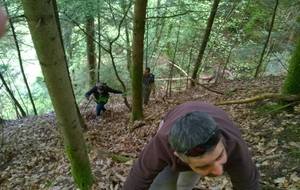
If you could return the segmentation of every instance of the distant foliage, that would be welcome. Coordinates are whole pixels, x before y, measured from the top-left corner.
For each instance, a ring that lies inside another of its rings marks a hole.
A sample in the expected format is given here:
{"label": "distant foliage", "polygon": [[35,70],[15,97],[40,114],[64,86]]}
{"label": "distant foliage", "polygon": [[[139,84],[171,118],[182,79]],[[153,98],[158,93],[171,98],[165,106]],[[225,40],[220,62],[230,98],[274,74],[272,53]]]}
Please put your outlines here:
{"label": "distant foliage", "polygon": [[[209,40],[203,59],[199,74],[210,74],[219,68],[224,68],[226,62],[228,71],[236,78],[247,78],[253,76],[262,49],[267,35],[275,0],[258,0],[244,1],[221,1],[218,9]],[[198,53],[211,7],[212,1],[195,1],[191,0],[179,1],[168,1],[149,0],[147,7],[144,58],[144,67],[147,64],[158,78],[167,78],[169,74],[170,64],[167,62],[171,60],[191,76],[191,63],[194,63]],[[100,80],[104,81],[114,88],[121,89],[121,85],[116,79],[108,53],[103,48],[109,48],[109,43],[117,34],[120,21],[124,14],[124,5],[128,5],[131,0],[115,0],[111,1],[97,0],[80,0],[76,1],[60,0],[58,6],[64,44],[74,91],[78,102],[84,99],[83,95],[89,87],[87,62],[85,24],[87,16],[93,16],[95,20],[95,37],[96,53],[99,52],[99,42],[102,47],[100,75]],[[294,48],[297,38],[300,34],[300,28],[299,15],[300,5],[297,1],[285,0],[280,0],[272,33],[263,61],[263,67],[266,71],[264,75],[285,73],[290,55]],[[26,23],[24,18],[19,17],[24,14],[19,0],[8,0],[8,7],[11,13],[21,47],[25,73],[35,74],[29,81],[33,89],[35,101],[39,114],[52,110],[48,93],[44,85],[42,73],[32,73],[32,67],[39,67],[33,47]],[[0,48],[0,71],[5,73],[8,81],[12,86],[14,93],[18,94],[17,99],[24,99],[24,106],[28,108],[28,113],[32,112],[29,104],[26,91],[19,73],[20,71],[11,31],[7,31],[6,37],[1,39]],[[118,73],[123,80],[128,90],[129,97],[131,85],[127,64],[127,48],[125,28],[127,27],[129,34],[129,47],[132,41],[133,11],[133,5],[129,11],[125,21],[120,27],[120,38],[113,44],[112,51],[116,64]],[[14,107],[3,88],[0,88],[1,106],[0,114],[4,115],[9,118],[15,118]],[[172,74],[174,78],[184,76],[181,71],[174,69]],[[166,89],[166,82],[157,82],[157,89]],[[173,83],[174,87],[186,84],[182,81]],[[101,41],[98,38],[99,32],[97,28],[100,24]],[[231,48],[233,52],[228,59]],[[98,24],[98,14],[101,18]]]}

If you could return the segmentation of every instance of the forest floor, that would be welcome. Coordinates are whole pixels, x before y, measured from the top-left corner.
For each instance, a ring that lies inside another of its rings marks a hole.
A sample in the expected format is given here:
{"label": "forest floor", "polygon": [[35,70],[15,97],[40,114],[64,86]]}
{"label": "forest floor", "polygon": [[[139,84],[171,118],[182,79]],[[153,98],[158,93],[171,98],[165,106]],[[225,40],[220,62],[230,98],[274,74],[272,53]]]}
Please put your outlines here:
{"label": "forest floor", "polygon": [[[149,106],[145,107],[145,119],[143,123],[136,123],[137,128],[133,132],[130,123],[130,114],[128,110],[122,103],[121,97],[113,95],[107,106],[108,110],[100,119],[94,117],[94,105],[90,105],[85,111],[83,104],[81,111],[85,119],[88,129],[84,134],[86,140],[95,181],[93,189],[106,190],[116,190],[121,189],[133,161],[144,146],[155,133],[163,115],[174,106],[187,101],[196,100],[214,103],[225,100],[235,100],[250,97],[267,92],[279,92],[283,78],[279,77],[269,77],[257,80],[242,80],[226,81],[210,87],[222,92],[226,95],[220,95],[206,90],[200,87],[179,92],[174,92],[172,97],[162,98],[161,94],[157,93],[155,98],[151,99]],[[41,189],[62,190],[76,189],[71,175],[69,164],[64,152],[62,139],[56,125],[54,114],[50,113],[45,115],[36,117],[30,117],[20,120],[6,122],[0,129],[0,190],[20,189],[29,190]],[[282,110],[277,104],[271,101],[260,101],[255,103],[227,105],[220,106],[229,113],[240,129],[251,150],[262,177],[261,183],[264,189],[271,190],[287,189],[292,190],[300,189],[300,110],[297,106],[295,111],[290,113]],[[226,176],[214,178],[202,178],[196,189],[223,189],[227,190],[231,189],[230,179]]]}

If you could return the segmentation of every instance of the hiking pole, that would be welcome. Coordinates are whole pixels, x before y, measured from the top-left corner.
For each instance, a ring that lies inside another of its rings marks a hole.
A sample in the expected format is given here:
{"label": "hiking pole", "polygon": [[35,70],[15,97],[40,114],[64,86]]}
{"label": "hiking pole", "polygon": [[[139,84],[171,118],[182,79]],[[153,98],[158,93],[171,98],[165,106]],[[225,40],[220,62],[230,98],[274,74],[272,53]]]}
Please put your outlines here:
{"label": "hiking pole", "polygon": [[85,106],[83,110],[85,112],[88,106],[93,98],[89,98],[89,99]]}

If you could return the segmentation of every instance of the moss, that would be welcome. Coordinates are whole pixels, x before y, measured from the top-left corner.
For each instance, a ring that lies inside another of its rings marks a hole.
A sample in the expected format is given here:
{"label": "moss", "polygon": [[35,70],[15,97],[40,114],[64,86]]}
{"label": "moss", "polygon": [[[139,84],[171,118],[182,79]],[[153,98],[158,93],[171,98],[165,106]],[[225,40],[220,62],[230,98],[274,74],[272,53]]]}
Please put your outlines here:
{"label": "moss", "polygon": [[77,154],[75,154],[75,151],[70,148],[72,147],[67,147],[66,150],[68,157],[71,163],[71,172],[74,179],[76,183],[80,190],[90,190],[93,182],[93,178],[90,165],[88,158],[81,158],[88,154],[87,153],[84,155],[79,156],[77,152]]}
{"label": "moss", "polygon": [[45,187],[49,188],[53,186],[53,181],[47,180],[45,186]]}
{"label": "moss", "polygon": [[[286,127],[280,135],[280,140],[285,143],[292,142],[300,142],[300,125],[290,125]],[[300,149],[299,149],[292,147],[287,150],[290,157],[291,156],[293,158],[298,160],[299,163],[300,161]]]}
{"label": "moss", "polygon": [[300,82],[299,84],[300,76],[300,39],[299,37],[298,42],[296,48],[289,63],[288,73],[283,85],[282,92],[284,94],[299,94],[300,92]]}
{"label": "moss", "polygon": [[285,108],[285,105],[280,104],[276,103],[270,103],[272,104],[268,104],[262,105],[260,106],[255,109],[256,112],[261,115],[262,114],[271,114],[269,113],[275,114],[279,113],[284,110],[282,109]]}
{"label": "moss", "polygon": [[130,159],[131,161],[131,158],[121,155],[116,154],[112,154],[111,157],[113,161],[120,163],[124,163],[129,161]]}
{"label": "moss", "polygon": [[289,156],[290,156],[296,159],[300,159],[300,150],[298,149],[292,149],[288,152]]}
{"label": "moss", "polygon": [[287,126],[284,130],[281,135],[281,139],[291,141],[299,142],[300,140],[300,125],[290,125],[288,126]]}

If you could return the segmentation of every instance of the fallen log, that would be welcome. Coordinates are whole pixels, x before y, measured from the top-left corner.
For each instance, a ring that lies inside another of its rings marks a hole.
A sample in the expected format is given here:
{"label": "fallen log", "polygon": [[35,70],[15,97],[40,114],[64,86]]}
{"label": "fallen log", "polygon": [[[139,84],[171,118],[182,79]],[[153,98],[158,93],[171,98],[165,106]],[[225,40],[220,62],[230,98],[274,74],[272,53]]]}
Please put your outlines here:
{"label": "fallen log", "polygon": [[286,102],[300,101],[300,94],[296,95],[285,95],[278,93],[266,93],[262,94],[252,97],[239,100],[233,100],[217,102],[216,105],[222,105],[237,104],[241,104],[250,103],[262,100],[270,100],[270,99],[278,101],[288,101]]}

